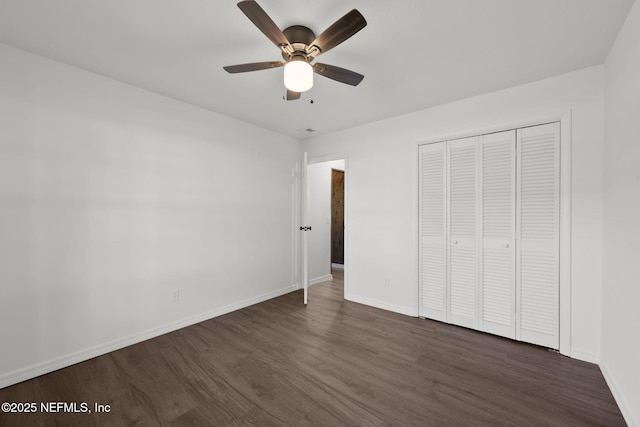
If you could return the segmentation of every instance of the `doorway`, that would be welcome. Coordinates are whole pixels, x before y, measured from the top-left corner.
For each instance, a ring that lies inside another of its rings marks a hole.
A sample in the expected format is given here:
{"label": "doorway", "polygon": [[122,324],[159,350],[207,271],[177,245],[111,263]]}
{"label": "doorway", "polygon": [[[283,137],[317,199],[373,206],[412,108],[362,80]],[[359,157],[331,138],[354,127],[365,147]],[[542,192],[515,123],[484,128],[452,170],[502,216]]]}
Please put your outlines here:
{"label": "doorway", "polygon": [[331,173],[331,267],[332,275],[334,269],[344,269],[344,170],[332,168]]}
{"label": "doorway", "polygon": [[328,158],[309,159],[306,166],[306,217],[303,221],[311,228],[305,234],[307,241],[306,259],[308,287],[334,279],[334,271],[344,278],[344,295],[347,295],[347,273],[346,269],[348,256],[346,231],[347,209],[346,160],[342,155]]}

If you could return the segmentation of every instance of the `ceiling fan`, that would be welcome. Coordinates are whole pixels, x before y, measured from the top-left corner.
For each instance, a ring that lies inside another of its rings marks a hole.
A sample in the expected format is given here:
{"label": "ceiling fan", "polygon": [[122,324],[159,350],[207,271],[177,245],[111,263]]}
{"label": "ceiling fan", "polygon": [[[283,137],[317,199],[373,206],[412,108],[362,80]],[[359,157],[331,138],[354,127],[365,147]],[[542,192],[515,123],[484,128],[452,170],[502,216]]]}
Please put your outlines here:
{"label": "ceiling fan", "polygon": [[350,70],[328,64],[318,63],[310,64],[319,55],[328,51],[346,40],[358,32],[367,25],[366,20],[358,10],[354,9],[349,12],[316,37],[312,30],[302,25],[293,25],[281,31],[278,27],[262,8],[253,0],[243,0],[237,4],[244,14],[280,49],[284,61],[272,61],[241,64],[222,67],[229,73],[239,73],[284,67],[284,80],[287,91],[286,100],[292,100],[299,99],[302,92],[309,90],[313,84],[313,73],[356,87],[364,79],[363,75]]}

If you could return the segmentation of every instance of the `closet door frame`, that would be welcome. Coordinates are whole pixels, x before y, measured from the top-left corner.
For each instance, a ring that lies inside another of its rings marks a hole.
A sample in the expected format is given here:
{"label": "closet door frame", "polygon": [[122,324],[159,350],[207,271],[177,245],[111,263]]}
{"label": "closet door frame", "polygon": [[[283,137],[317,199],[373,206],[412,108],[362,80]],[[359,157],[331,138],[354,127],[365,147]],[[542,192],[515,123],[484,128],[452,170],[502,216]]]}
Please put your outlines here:
{"label": "closet door frame", "polygon": [[[556,122],[560,122],[560,211],[559,226],[560,230],[559,295],[559,329],[560,339],[559,352],[564,355],[571,356],[571,221],[571,184],[572,124],[572,114],[570,109],[532,116],[526,119],[481,127],[460,132],[453,132],[416,142],[416,153],[420,153],[420,146],[435,143],[475,136]],[[422,300],[422,287],[418,285],[419,291],[419,301]],[[414,166],[419,169],[419,154]],[[417,225],[415,229],[419,229],[420,219],[416,217]],[[421,268],[419,263],[419,277],[421,277]]]}

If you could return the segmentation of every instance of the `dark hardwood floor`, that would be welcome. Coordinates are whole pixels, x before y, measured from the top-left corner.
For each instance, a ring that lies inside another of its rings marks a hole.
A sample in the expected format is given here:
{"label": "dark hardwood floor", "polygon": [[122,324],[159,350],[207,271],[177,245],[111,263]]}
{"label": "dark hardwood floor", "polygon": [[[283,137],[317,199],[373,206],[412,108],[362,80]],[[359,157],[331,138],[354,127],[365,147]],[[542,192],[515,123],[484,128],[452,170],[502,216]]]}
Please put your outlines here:
{"label": "dark hardwood floor", "polygon": [[413,318],[344,301],[341,274],[337,271],[335,280],[311,287],[308,307],[302,305],[302,292],[292,293],[0,390],[0,402],[86,402],[93,411],[94,402],[111,406],[109,413],[0,414],[1,426],[165,425],[170,426],[281,425],[304,426],[376,425],[423,426],[439,425],[458,426],[500,425],[507,426],[614,426],[626,425],[597,365],[566,358],[545,349],[436,322]]}

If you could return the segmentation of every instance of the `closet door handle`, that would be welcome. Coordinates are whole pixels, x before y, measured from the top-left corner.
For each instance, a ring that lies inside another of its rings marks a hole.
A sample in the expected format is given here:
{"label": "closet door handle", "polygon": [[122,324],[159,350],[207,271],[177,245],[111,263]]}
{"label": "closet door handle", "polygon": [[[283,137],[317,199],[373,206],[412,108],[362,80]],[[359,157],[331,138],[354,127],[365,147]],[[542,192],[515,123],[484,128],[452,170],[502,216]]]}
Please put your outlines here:
{"label": "closet door handle", "polygon": [[509,243],[505,243],[502,245],[506,248],[509,248],[510,246],[510,244]]}
{"label": "closet door handle", "polygon": [[458,245],[458,241],[456,240],[452,240],[452,244],[456,245],[457,243]]}

